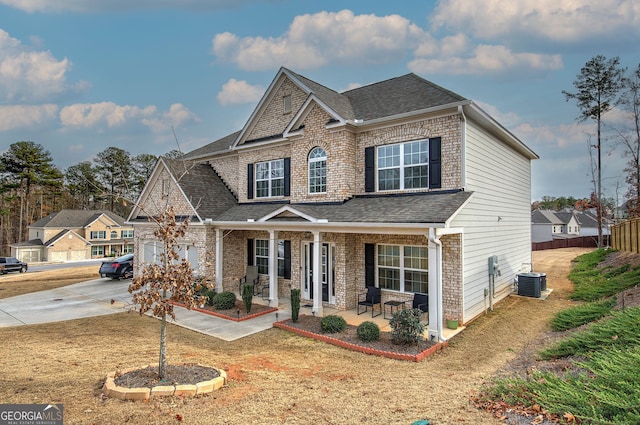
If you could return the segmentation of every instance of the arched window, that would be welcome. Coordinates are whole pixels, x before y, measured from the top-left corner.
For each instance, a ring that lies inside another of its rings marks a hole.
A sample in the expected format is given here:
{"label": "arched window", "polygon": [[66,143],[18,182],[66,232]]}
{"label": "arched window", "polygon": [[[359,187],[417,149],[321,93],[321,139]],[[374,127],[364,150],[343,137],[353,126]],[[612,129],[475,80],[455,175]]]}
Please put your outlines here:
{"label": "arched window", "polygon": [[326,193],[326,158],[327,156],[325,150],[319,147],[315,147],[310,153],[308,162],[309,174],[309,193]]}
{"label": "arched window", "polygon": [[110,234],[110,238],[112,239],[116,239],[118,235],[117,231],[113,230],[112,230]]}

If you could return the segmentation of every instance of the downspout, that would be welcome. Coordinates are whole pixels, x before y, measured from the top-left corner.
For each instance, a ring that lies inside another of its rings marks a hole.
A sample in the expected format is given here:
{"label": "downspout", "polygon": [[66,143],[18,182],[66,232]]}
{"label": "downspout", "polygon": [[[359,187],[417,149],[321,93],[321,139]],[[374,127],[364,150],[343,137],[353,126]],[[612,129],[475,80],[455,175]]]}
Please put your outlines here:
{"label": "downspout", "polygon": [[436,273],[437,297],[436,295],[437,303],[437,328],[438,338],[441,342],[445,342],[446,340],[443,335],[443,328],[442,287],[442,244],[438,236],[436,236],[434,228],[429,228],[429,236],[428,234],[429,241],[436,245],[436,260],[437,268]]}
{"label": "downspout", "polygon": [[458,111],[462,118],[461,141],[461,168],[462,172],[461,179],[461,187],[466,190],[466,127],[467,119],[464,113],[462,104],[458,106]]}

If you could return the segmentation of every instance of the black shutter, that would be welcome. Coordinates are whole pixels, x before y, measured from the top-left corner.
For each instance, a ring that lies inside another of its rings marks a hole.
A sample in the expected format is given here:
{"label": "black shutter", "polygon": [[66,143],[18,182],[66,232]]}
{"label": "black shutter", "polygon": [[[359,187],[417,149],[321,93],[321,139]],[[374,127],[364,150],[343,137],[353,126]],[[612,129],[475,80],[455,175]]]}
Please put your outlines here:
{"label": "black shutter", "polygon": [[290,197],[290,158],[284,158],[284,196],[288,197],[289,195]]}
{"label": "black shutter", "polygon": [[247,165],[247,199],[253,199],[254,195],[254,164],[252,163]]}
{"label": "black shutter", "polygon": [[365,244],[365,286],[370,287],[375,286],[375,244]]}
{"label": "black shutter", "polygon": [[284,273],[283,278],[286,279],[291,279],[291,241],[289,240],[285,240],[284,243]]}
{"label": "black shutter", "polygon": [[429,188],[441,188],[441,137],[429,139]]}
{"label": "black shutter", "polygon": [[365,192],[375,192],[375,147],[366,147],[365,150]]}
{"label": "black shutter", "polygon": [[252,266],[254,265],[254,243],[253,239],[247,239],[247,265]]}

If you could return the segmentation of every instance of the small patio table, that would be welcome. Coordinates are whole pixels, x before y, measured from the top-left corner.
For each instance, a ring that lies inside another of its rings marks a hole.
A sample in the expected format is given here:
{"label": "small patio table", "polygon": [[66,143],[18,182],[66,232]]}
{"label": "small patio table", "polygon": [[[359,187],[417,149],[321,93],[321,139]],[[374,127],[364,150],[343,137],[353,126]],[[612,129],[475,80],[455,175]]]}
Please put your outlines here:
{"label": "small patio table", "polygon": [[[384,319],[389,319],[393,317],[394,311],[395,308],[395,312],[399,311],[400,305],[404,311],[406,302],[404,301],[391,300],[389,301],[384,302],[384,316],[383,314]],[[386,313],[387,311],[387,306],[389,306],[390,313],[390,317],[387,317]]]}

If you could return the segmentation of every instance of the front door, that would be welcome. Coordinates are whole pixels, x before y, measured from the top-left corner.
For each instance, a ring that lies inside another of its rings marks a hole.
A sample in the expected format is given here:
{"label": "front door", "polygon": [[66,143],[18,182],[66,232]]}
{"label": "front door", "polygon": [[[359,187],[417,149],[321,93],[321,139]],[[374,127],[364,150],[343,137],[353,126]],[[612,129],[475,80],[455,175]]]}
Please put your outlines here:
{"label": "front door", "polygon": [[[334,278],[335,274],[334,263],[334,252],[335,248],[333,244],[326,243],[322,243],[321,273],[322,301],[331,304],[335,304],[335,297]],[[302,246],[303,271],[302,272],[302,298],[312,300],[314,299],[313,276],[315,272],[313,262],[314,243],[310,242],[305,242]]]}

